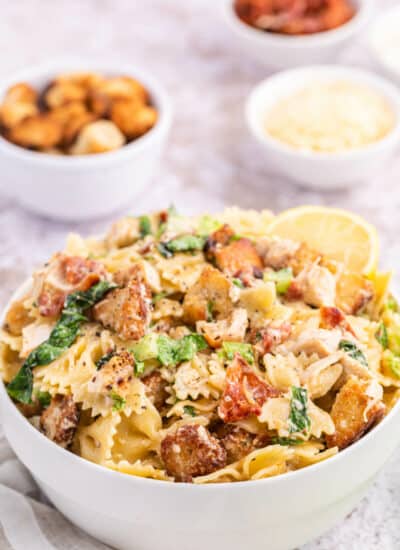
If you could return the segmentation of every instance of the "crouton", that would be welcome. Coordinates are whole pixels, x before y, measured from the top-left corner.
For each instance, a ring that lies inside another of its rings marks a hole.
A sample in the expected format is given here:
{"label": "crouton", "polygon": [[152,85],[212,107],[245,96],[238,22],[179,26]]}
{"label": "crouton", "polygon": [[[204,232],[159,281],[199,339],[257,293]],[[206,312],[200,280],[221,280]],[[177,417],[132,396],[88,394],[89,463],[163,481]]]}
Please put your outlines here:
{"label": "crouton", "polygon": [[226,462],[226,451],[217,438],[211,435],[209,431],[203,426],[196,424],[188,424],[180,427],[173,433],[167,434],[161,442],[161,456],[168,474],[174,477],[176,481],[191,482],[193,477],[209,474],[225,466]]}
{"label": "crouton", "polygon": [[125,137],[113,122],[106,120],[99,120],[88,124],[80,131],[75,144],[71,147],[70,152],[75,155],[99,153],[110,151],[120,148],[125,144]]}
{"label": "crouton", "polygon": [[34,104],[37,100],[38,94],[31,86],[25,83],[18,83],[8,88],[4,98],[4,102],[8,102],[12,103],[16,102],[29,103]]}
{"label": "crouton", "polygon": [[194,324],[198,321],[203,320],[208,320],[211,314],[216,320],[226,318],[232,313],[233,307],[231,296],[231,290],[232,286],[228,279],[220,272],[216,269],[210,266],[206,266],[203,270],[198,280],[188,291],[185,296],[183,304],[185,320],[190,324]]}
{"label": "crouton", "polygon": [[85,88],[77,83],[69,81],[63,81],[59,82],[56,82],[50,85],[44,94],[44,100],[47,106],[51,109],[56,108],[71,102],[78,101],[84,102],[86,98],[86,92]]}
{"label": "crouton", "polygon": [[355,377],[351,377],[344,385],[337,395],[331,411],[331,416],[335,426],[336,430],[333,435],[328,435],[326,439],[328,447],[338,447],[340,450],[345,448],[359,439],[385,415],[386,408],[381,400],[383,393],[381,386],[375,381],[363,381],[359,380]]}
{"label": "crouton", "polygon": [[76,139],[78,135],[86,125],[90,124],[96,120],[96,115],[95,115],[86,111],[84,112],[70,117],[68,121],[64,125],[62,138],[62,142],[63,146],[70,146]]}
{"label": "crouton", "polygon": [[51,401],[49,407],[45,409],[40,418],[40,427],[42,432],[51,440],[63,448],[69,447],[72,442],[79,420],[79,410],[77,405],[73,400],[72,396],[56,395]]}
{"label": "crouton", "polygon": [[35,149],[43,149],[57,146],[61,140],[62,136],[62,125],[57,121],[45,114],[41,114],[25,118],[10,129],[7,133],[8,139],[14,143],[23,147]]}
{"label": "crouton", "polygon": [[257,252],[255,247],[249,239],[243,238],[232,242],[226,246],[216,250],[215,253],[215,261],[218,268],[228,275],[235,277],[244,274],[252,274],[257,270],[261,271],[263,267],[261,259]]}
{"label": "crouton", "polygon": [[11,128],[15,126],[25,119],[32,116],[37,115],[39,111],[37,107],[34,103],[20,102],[5,102],[0,108],[0,120],[2,125],[7,128]]}
{"label": "crouton", "polygon": [[111,119],[114,123],[128,139],[133,139],[139,137],[149,131],[155,124],[157,120],[157,112],[153,107],[144,105],[138,99],[134,98],[135,99],[118,99],[114,100],[111,107],[110,116]]}

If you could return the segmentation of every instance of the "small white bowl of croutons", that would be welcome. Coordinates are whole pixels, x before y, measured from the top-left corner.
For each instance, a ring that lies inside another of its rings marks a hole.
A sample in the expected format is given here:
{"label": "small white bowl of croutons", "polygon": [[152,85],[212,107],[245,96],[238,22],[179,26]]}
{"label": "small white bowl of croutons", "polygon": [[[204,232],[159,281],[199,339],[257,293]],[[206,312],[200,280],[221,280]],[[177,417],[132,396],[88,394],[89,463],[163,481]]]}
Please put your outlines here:
{"label": "small white bowl of croutons", "polygon": [[102,216],[126,206],[149,183],[157,168],[165,145],[172,118],[170,101],[162,85],[146,72],[125,65],[86,62],[71,60],[32,68],[15,75],[0,85],[0,159],[2,166],[1,186],[6,193],[18,200],[22,206],[44,216],[67,221],[79,221]]}

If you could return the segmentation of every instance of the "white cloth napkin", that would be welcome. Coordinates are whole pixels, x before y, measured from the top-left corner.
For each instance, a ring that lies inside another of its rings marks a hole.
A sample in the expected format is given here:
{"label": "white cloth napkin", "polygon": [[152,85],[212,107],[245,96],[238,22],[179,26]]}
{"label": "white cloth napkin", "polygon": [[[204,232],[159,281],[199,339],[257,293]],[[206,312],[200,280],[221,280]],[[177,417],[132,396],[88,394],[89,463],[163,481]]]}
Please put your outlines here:
{"label": "white cloth napkin", "polygon": [[11,449],[0,428],[0,550],[108,550],[106,546],[96,541],[74,526],[57,511],[47,503],[27,470],[18,460]]}

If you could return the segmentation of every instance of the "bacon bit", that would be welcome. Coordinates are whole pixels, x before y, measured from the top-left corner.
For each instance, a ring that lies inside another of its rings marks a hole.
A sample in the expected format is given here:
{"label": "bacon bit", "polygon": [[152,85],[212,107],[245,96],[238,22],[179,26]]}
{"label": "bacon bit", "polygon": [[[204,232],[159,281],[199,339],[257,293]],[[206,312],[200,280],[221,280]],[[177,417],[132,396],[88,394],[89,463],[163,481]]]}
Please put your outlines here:
{"label": "bacon bit", "polygon": [[339,308],[335,307],[324,306],[320,308],[321,322],[321,328],[332,329],[340,326],[344,329],[352,334],[357,338],[357,336],[354,331],[350,324],[347,320],[345,315]]}
{"label": "bacon bit", "polygon": [[266,327],[256,331],[254,339],[256,340],[255,345],[255,349],[262,355],[268,353],[275,347],[279,345],[288,339],[291,333],[292,328],[290,323],[286,321],[282,322],[273,321]]}
{"label": "bacon bit", "polygon": [[[95,284],[101,279],[106,277],[106,272],[104,267],[101,263],[91,260],[76,256],[67,256],[60,253],[50,264],[47,273],[43,273],[44,279],[38,299],[39,312],[43,316],[48,317],[52,317],[60,314],[67,296],[72,293],[78,291],[85,291]],[[48,279],[51,273],[51,280]]]}
{"label": "bacon bit", "polygon": [[47,285],[44,285],[44,288],[39,296],[38,301],[39,312],[42,316],[49,317],[53,317],[58,315],[61,311],[65,302],[66,294],[61,291],[49,286],[46,288]]}
{"label": "bacon bit", "polygon": [[303,290],[299,282],[295,280],[292,280],[286,293],[285,296],[288,300],[292,300],[294,301],[301,300],[303,296]]}
{"label": "bacon bit", "polygon": [[226,423],[236,422],[251,415],[259,415],[261,411],[262,406],[269,397],[277,397],[280,395],[279,391],[262,380],[258,376],[240,355],[236,354],[234,360],[228,367],[226,373],[226,384],[218,410],[219,417]]}

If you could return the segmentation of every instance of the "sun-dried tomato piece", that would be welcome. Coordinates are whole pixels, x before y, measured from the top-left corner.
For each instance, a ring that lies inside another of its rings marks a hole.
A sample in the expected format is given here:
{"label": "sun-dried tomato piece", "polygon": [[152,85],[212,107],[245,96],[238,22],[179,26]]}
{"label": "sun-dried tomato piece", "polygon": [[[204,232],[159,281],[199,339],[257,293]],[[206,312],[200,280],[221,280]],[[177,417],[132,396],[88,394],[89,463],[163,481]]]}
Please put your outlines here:
{"label": "sun-dried tomato piece", "polygon": [[235,422],[251,415],[259,415],[263,404],[271,397],[278,397],[280,394],[279,390],[269,385],[258,377],[254,371],[240,355],[236,354],[234,360],[228,367],[226,373],[226,384],[218,410],[219,417],[225,422]]}

